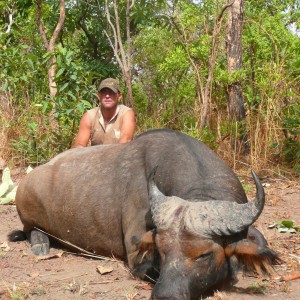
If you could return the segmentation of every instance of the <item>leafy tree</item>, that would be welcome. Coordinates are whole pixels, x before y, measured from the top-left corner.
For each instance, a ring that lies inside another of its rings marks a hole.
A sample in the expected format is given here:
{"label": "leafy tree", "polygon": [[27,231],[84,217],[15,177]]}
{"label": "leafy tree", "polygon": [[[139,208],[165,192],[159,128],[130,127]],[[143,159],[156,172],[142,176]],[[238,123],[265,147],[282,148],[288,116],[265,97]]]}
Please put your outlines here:
{"label": "leafy tree", "polygon": [[56,69],[56,58],[54,54],[55,43],[64,25],[65,15],[66,15],[65,10],[65,0],[60,0],[59,11],[59,18],[56,25],[54,30],[49,40],[48,40],[45,27],[41,20],[42,0],[36,0],[37,7],[36,14],[36,20],[38,28],[42,38],[43,44],[45,48],[49,54],[48,69],[48,79],[49,83],[50,97],[55,97],[57,90],[57,85],[55,81]]}
{"label": "leafy tree", "polygon": [[[285,164],[299,170],[299,76],[300,72],[299,1],[293,0],[245,1],[242,37],[242,65],[232,73],[228,70],[226,52],[226,20],[230,2],[220,1],[194,1],[136,0],[128,11],[127,1],[118,1],[119,39],[123,47],[132,86],[133,103],[138,119],[138,132],[155,127],[168,127],[185,132],[208,143],[213,147],[221,143],[224,150],[235,135],[228,120],[227,93],[229,85],[237,82],[240,86],[246,110],[244,126],[248,130],[251,154],[251,165],[268,168],[271,160],[273,164]],[[57,37],[53,51],[47,52],[37,26],[36,18],[37,6],[34,0],[0,0],[0,97],[1,113],[0,117],[1,133],[1,153],[4,158],[26,163],[43,163],[56,154],[70,147],[82,113],[94,104],[96,87],[100,79],[107,77],[118,77],[125,92],[128,84],[117,58],[120,48],[112,48],[111,42],[115,45],[105,6],[105,0],[65,1],[66,16],[63,27]],[[59,9],[59,1],[50,0],[44,1],[36,0],[42,4],[41,17],[48,42],[57,24]],[[57,86],[55,97],[49,97],[48,62],[56,56],[54,80]],[[112,24],[116,24],[114,7],[109,5]],[[235,158],[235,152],[228,146],[228,156]],[[237,135],[243,133],[238,122]]]}

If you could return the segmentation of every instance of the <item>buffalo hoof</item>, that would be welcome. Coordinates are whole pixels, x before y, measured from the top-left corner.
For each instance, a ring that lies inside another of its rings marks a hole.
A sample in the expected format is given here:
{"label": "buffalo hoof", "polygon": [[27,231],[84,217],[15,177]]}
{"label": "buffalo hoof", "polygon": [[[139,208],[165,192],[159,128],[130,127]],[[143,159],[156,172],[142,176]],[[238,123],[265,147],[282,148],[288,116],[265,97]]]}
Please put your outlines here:
{"label": "buffalo hoof", "polygon": [[48,254],[49,252],[49,244],[36,244],[32,246],[31,245],[31,249],[34,254],[38,256],[43,256]]}
{"label": "buffalo hoof", "polygon": [[36,230],[32,230],[30,236],[31,249],[34,254],[38,256],[48,255],[50,248],[50,244],[48,236],[41,232]]}

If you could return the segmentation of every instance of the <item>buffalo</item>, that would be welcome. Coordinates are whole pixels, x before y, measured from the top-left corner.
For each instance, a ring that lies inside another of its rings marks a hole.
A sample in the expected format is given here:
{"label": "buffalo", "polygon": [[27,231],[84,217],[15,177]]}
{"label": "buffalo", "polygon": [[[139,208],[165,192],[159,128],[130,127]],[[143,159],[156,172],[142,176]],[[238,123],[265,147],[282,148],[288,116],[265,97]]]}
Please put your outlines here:
{"label": "buffalo", "polygon": [[157,279],[153,289],[151,299],[197,299],[206,292],[227,281],[234,280],[237,267],[242,266],[261,272],[272,273],[272,264],[278,257],[268,246],[262,234],[252,226],[263,210],[265,199],[263,187],[257,175],[252,171],[257,192],[254,200],[249,203],[240,182],[232,170],[205,144],[187,135],[167,129],[150,130],[138,136],[129,144],[105,145],[67,150],[43,165],[36,168],[22,180],[17,190],[16,205],[21,220],[24,226],[23,231],[14,231],[9,236],[11,241],[20,240],[26,236],[30,241],[33,252],[37,255],[46,255],[49,251],[49,237],[37,228],[86,250],[101,255],[112,255],[126,260],[133,273],[143,279],[151,278]]}

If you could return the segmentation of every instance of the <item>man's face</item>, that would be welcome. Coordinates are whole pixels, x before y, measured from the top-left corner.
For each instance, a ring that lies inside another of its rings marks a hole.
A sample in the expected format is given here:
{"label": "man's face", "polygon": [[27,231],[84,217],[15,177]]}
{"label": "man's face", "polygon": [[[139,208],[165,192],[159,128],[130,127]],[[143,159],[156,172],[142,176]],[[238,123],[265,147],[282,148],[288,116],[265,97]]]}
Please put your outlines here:
{"label": "man's face", "polygon": [[118,104],[118,103],[122,96],[120,93],[114,93],[111,89],[107,88],[103,88],[98,94],[99,101],[102,107],[108,109],[115,108]]}

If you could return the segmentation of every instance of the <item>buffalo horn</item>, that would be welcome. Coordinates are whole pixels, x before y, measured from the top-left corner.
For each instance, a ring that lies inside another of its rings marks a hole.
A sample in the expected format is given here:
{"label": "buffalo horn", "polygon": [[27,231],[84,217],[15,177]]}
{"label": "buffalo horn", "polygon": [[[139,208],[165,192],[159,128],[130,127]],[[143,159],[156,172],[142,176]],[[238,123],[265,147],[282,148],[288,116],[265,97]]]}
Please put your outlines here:
{"label": "buffalo horn", "polygon": [[[180,214],[183,222],[184,229],[195,234],[199,234],[208,236],[217,235],[217,236],[232,235],[244,231],[257,220],[263,209],[265,201],[265,197],[264,190],[260,181],[254,171],[251,172],[256,186],[256,196],[254,201],[242,204],[233,201],[215,200],[207,201],[191,202],[185,200],[177,197],[168,197],[161,193],[153,180],[156,168],[151,174],[149,180],[149,193],[150,203],[153,220],[156,226],[162,228],[166,228],[178,220]],[[175,214],[178,217],[174,218]]]}
{"label": "buffalo horn", "polygon": [[192,203],[186,213],[184,223],[187,230],[195,233],[209,235],[216,235],[220,236],[238,233],[246,229],[257,220],[263,209],[265,201],[265,197],[264,190],[260,181],[254,171],[252,171],[252,176],[255,182],[256,188],[256,196],[254,201],[243,204],[239,204],[235,202],[218,200],[215,200],[203,202]]}
{"label": "buffalo horn", "polygon": [[[178,209],[183,208],[182,211],[185,211],[189,206],[189,202],[177,197],[169,197],[164,195],[158,188],[154,180],[155,175],[157,167],[151,172],[149,177],[148,184],[148,190],[151,210],[152,218],[156,226],[161,229],[165,229],[169,228],[174,221],[174,215]],[[157,177],[156,180],[160,180]]]}
{"label": "buffalo horn", "polygon": [[158,166],[156,166],[151,172],[149,176],[148,183],[148,190],[150,201],[151,204],[153,201],[154,207],[156,202],[160,203],[166,201],[167,197],[162,193],[160,191],[156,185],[154,181],[154,179]]}

